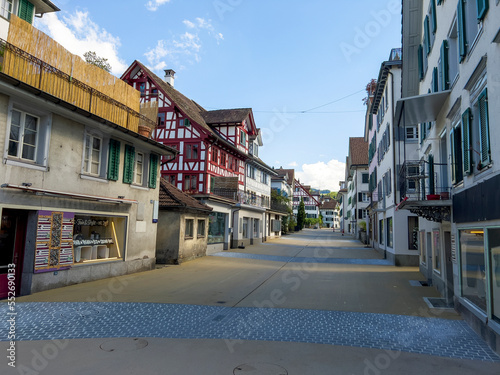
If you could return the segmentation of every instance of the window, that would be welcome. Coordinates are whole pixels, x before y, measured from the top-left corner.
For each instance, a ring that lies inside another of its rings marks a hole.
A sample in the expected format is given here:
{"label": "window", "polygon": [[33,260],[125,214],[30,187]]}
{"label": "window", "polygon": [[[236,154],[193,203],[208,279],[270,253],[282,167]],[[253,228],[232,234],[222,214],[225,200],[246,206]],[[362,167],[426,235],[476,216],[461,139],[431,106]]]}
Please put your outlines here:
{"label": "window", "polygon": [[247,177],[254,179],[255,179],[255,168],[252,166],[248,165],[247,168]]}
{"label": "window", "polygon": [[460,62],[462,62],[471,50],[474,44],[479,31],[482,27],[482,23],[477,21],[483,19],[488,9],[487,2],[488,1],[482,0],[471,1],[459,0],[457,10],[459,46]]}
{"label": "window", "polygon": [[194,228],[194,219],[185,219],[185,238],[193,238]]}
{"label": "window", "polygon": [[215,212],[209,214],[208,244],[220,243],[224,243],[225,224],[226,220],[226,214]]}
{"label": "window", "polygon": [[253,219],[253,238],[258,238],[259,236],[259,230],[260,220],[256,219]]}
{"label": "window", "polygon": [[240,144],[246,146],[246,133],[242,130],[240,130]]}
{"label": "window", "polygon": [[214,163],[218,163],[218,149],[216,149],[216,148],[212,146],[212,162]]}
{"label": "window", "polygon": [[9,139],[8,152],[8,156],[24,160],[33,161],[35,162],[37,158],[37,147],[39,131],[39,123],[40,121],[39,117],[17,110],[12,109],[12,112]]}
{"label": "window", "polygon": [[207,221],[203,220],[198,220],[197,225],[197,234],[198,238],[203,237],[204,239],[205,235],[205,228],[206,224],[204,223]]}
{"label": "window", "polygon": [[220,165],[225,168],[226,166],[226,156],[227,156],[225,152],[221,152]]}
{"label": "window", "polygon": [[387,246],[392,248],[393,246],[393,221],[392,217],[387,219]]}
{"label": "window", "polygon": [[461,123],[459,123],[450,131],[451,153],[451,161],[452,183],[457,184],[463,181],[463,164],[462,160],[463,156],[462,139],[462,130]]}
{"label": "window", "polygon": [[99,176],[100,174],[101,159],[102,145],[102,138],[95,136],[91,134],[87,134],[85,139],[84,158],[84,163],[83,172],[89,174]]}
{"label": "window", "polygon": [[134,160],[134,184],[138,185],[142,185],[143,184],[144,164],[144,154],[140,152],[136,152]]}
{"label": "window", "polygon": [[141,96],[144,96],[145,94],[145,88],[146,84],[143,82],[139,84],[139,89]]}
{"label": "window", "polygon": [[267,185],[268,183],[268,176],[265,172],[261,172],[261,183],[262,183]]}
{"label": "window", "polygon": [[198,158],[198,144],[186,144],[185,147],[185,158],[188,160],[197,160]]}
{"label": "window", "polygon": [[488,237],[487,250],[490,257],[491,272],[492,300],[492,317],[495,322],[500,323],[500,228],[492,228],[488,230]]}
{"label": "window", "polygon": [[176,186],[177,178],[177,174],[170,174],[172,175],[167,175],[167,181],[173,185]]}
{"label": "window", "polygon": [[462,288],[461,292],[463,296],[483,311],[486,311],[486,271],[485,260],[484,233],[484,229],[469,229],[467,230],[460,230],[459,234],[461,267]]}
{"label": "window", "polygon": [[405,128],[406,136],[406,140],[417,140],[418,138],[418,127],[416,126],[410,126]]}
{"label": "window", "polygon": [[379,221],[379,234],[380,244],[384,244],[384,220],[382,219],[380,220]]}
{"label": "window", "polygon": [[191,125],[190,120],[186,118],[187,119],[180,119],[179,122],[179,126],[184,127],[189,127]]}
{"label": "window", "polygon": [[184,178],[184,191],[191,191],[189,190],[196,191],[197,189],[197,176],[195,175],[185,175]]}
{"label": "window", "polygon": [[13,1],[11,0],[1,0],[0,7],[0,16],[1,16],[7,19],[10,19],[10,16],[13,10]]}
{"label": "window", "polygon": [[157,124],[160,128],[161,127],[165,125],[165,114],[164,112],[159,112],[161,113],[158,113]]}
{"label": "window", "polygon": [[362,173],[362,183],[367,184],[365,183],[369,183],[369,174],[367,173]]}

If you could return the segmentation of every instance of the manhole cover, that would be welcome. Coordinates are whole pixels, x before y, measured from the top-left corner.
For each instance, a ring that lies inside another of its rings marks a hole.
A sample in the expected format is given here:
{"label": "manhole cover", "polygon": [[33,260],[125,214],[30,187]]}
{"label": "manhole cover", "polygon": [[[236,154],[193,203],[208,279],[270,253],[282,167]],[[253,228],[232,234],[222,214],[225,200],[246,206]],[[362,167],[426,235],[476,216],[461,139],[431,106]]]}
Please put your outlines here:
{"label": "manhole cover", "polygon": [[143,339],[135,338],[117,338],[119,339],[114,339],[107,341],[100,345],[100,349],[109,352],[119,351],[123,352],[127,352],[142,349],[148,345],[148,341]]}
{"label": "manhole cover", "polygon": [[288,375],[288,371],[284,368],[278,365],[269,363],[255,363],[251,364],[243,364],[236,367],[233,371],[234,375],[250,374],[261,375]]}

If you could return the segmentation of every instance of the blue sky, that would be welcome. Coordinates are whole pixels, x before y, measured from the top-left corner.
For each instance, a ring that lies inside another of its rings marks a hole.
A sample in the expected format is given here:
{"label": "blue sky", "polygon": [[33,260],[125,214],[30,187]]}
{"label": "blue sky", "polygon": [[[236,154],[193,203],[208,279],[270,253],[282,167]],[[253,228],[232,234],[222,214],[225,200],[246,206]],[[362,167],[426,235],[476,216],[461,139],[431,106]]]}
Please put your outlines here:
{"label": "blue sky", "polygon": [[322,189],[338,190],[338,181],[343,179],[349,136],[363,136],[365,107],[362,102],[365,87],[371,78],[377,78],[381,62],[388,59],[391,48],[401,47],[401,0],[359,0],[351,2],[335,0],[274,0],[150,0],[95,1],[52,0],[62,11],[36,20],[34,24],[75,54],[81,55],[89,49],[108,59],[112,66],[112,73],[118,76],[136,59],[147,65],[162,77],[165,68],[176,70],[175,88],[207,109],[252,107],[258,128],[262,128],[264,144],[260,156],[268,164],[275,167],[294,168],[303,183]]}

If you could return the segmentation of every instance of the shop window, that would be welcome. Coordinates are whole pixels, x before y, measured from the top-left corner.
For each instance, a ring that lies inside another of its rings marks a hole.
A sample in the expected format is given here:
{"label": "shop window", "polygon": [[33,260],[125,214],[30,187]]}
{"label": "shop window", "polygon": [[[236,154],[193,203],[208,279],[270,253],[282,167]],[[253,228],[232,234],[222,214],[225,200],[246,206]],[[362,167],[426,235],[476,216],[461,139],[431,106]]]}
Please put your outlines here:
{"label": "shop window", "polygon": [[260,220],[256,219],[254,219],[253,222],[253,238],[258,238],[259,236],[259,226]]}
{"label": "shop window", "polygon": [[387,219],[387,246],[393,248],[393,221],[392,217]]}
{"label": "shop window", "polygon": [[212,212],[209,216],[208,240],[208,244],[220,243],[224,243],[225,224],[226,218],[226,214],[216,212]]}
{"label": "shop window", "polygon": [[75,264],[99,262],[100,261],[123,259],[125,249],[124,246],[124,240],[126,236],[126,219],[121,217],[79,214],[75,214],[74,219],[73,235],[74,261]]}
{"label": "shop window", "polygon": [[194,219],[186,219],[185,222],[185,238],[193,238],[194,228]]}
{"label": "shop window", "polygon": [[484,230],[479,229],[460,230],[461,280],[461,288],[462,286],[461,295],[482,310],[486,312],[486,274],[485,259],[484,236]]}
{"label": "shop window", "polygon": [[205,221],[204,219],[202,220],[198,220],[197,225],[197,234],[198,238],[204,238],[205,236]]}

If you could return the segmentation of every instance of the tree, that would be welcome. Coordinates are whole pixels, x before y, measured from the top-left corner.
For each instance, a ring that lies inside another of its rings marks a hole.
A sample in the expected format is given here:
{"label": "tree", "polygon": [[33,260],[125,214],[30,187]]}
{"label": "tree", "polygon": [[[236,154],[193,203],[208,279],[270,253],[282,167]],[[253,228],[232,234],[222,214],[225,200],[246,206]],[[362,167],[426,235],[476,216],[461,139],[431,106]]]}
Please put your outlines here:
{"label": "tree", "polygon": [[304,226],[306,217],[305,206],[302,197],[298,208],[297,220],[297,224],[299,228],[299,230],[302,230]]}
{"label": "tree", "polygon": [[338,192],[330,192],[328,195],[329,197],[335,200],[337,199]]}
{"label": "tree", "polygon": [[111,72],[111,66],[108,62],[107,63],[108,59],[102,57],[98,57],[96,53],[92,51],[89,51],[84,53],[84,57],[86,62],[90,64],[94,65],[108,72]]}

